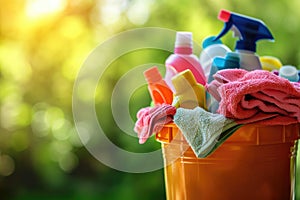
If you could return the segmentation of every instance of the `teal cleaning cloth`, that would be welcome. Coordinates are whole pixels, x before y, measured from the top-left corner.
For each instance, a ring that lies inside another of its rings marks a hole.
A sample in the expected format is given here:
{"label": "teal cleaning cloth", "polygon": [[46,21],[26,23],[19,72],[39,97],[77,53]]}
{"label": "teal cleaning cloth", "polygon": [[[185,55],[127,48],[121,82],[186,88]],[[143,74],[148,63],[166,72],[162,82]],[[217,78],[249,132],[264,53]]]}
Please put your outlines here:
{"label": "teal cleaning cloth", "polygon": [[205,111],[202,107],[197,107],[193,109],[178,108],[174,117],[174,122],[180,129],[185,138],[198,158],[202,158],[206,157],[219,147],[220,145],[242,125],[238,125],[234,120],[226,118],[226,117],[220,114],[216,114]]}

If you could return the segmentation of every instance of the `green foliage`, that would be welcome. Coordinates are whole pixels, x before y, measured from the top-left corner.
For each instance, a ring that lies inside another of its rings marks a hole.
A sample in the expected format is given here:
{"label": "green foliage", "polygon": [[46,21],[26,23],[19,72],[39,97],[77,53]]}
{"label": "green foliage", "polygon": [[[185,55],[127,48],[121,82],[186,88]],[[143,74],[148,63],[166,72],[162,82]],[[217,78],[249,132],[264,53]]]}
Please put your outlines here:
{"label": "green foliage", "polygon": [[[203,0],[199,1],[167,0],[151,0],[139,1],[120,0],[110,1],[77,0],[53,1],[49,0],[23,1],[1,1],[0,24],[0,121],[0,199],[46,199],[72,199],[77,200],[112,199],[165,199],[164,189],[163,170],[142,174],[131,174],[115,171],[101,164],[90,155],[82,145],[76,133],[72,113],[72,93],[74,81],[82,64],[92,49],[113,35],[132,28],[151,27],[159,27],[193,32],[195,41],[200,44],[204,37],[217,34],[222,28],[223,24],[217,18],[219,10],[223,8],[236,12],[262,19],[268,25],[275,37],[275,44],[265,41],[258,43],[258,55],[275,55],[285,64],[299,66],[300,62],[299,33],[300,32],[299,11],[300,2],[296,0],[288,1],[259,0],[245,1]],[[115,123],[110,108],[110,97],[115,85],[121,77],[133,67],[147,63],[163,63],[170,52],[145,50],[124,55],[112,63],[99,83],[99,87],[96,92],[96,106],[100,123],[107,132],[110,139],[124,149],[137,152],[145,152],[158,149],[160,145],[153,140],[141,147],[136,138],[128,136],[119,137],[122,132]],[[149,105],[150,99],[145,86],[134,92],[128,104],[132,120],[136,120],[135,114],[142,107]],[[234,40],[229,33],[223,42],[233,47]],[[64,2],[59,6],[53,7],[46,2]],[[86,88],[81,91],[83,99],[88,83]],[[196,54],[200,54],[200,49],[195,49]]]}

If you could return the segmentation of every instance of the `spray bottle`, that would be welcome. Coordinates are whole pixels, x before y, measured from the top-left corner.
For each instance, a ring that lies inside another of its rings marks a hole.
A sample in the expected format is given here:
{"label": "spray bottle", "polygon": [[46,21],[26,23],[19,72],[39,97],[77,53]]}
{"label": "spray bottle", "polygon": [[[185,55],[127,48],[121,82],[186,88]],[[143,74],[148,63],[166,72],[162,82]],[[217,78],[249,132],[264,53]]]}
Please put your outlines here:
{"label": "spray bottle", "polygon": [[[240,61],[238,53],[234,52],[228,52],[225,57],[226,58],[220,57],[215,57],[212,64],[208,80],[208,83],[210,83],[214,80],[213,76],[216,72],[220,70],[229,69],[240,68],[240,64],[239,63]],[[216,113],[219,106],[219,102],[207,91],[206,92],[206,99],[208,110],[209,111],[213,113]]]}
{"label": "spray bottle", "polygon": [[177,32],[176,34],[176,38],[174,54],[170,55],[167,59],[165,63],[166,67],[166,71],[165,80],[168,85],[172,90],[174,92],[175,90],[172,84],[172,77],[178,73],[183,71],[187,69],[191,70],[197,82],[203,85],[207,84],[206,83],[206,78],[203,70],[196,55],[193,54],[193,50],[192,33],[190,32]]}
{"label": "spray bottle", "polygon": [[208,83],[209,83],[214,79],[213,76],[217,71],[227,69],[231,69],[240,68],[240,61],[239,54],[235,52],[228,52],[224,58],[222,57],[215,57],[213,60],[212,66],[210,72],[208,79]]}
{"label": "spray bottle", "polygon": [[220,39],[216,40],[215,41],[215,36],[211,36],[206,38],[205,38],[202,43],[202,47],[203,49],[200,54],[199,61],[204,71],[206,78],[210,77],[209,76],[212,64],[213,61],[215,57],[225,57],[226,55],[226,53],[231,52],[230,48],[223,44],[221,40]]}
{"label": "spray bottle", "polygon": [[144,76],[146,80],[148,83],[148,89],[150,93],[152,99],[155,105],[166,103],[167,104],[171,104],[173,100],[173,93],[166,83],[163,79],[156,66],[153,67],[145,71],[144,72]]}
{"label": "spray bottle", "polygon": [[235,51],[239,53],[240,59],[240,68],[250,71],[257,69],[262,69],[261,64],[258,56],[255,54],[256,50],[256,43],[258,40],[265,39],[274,40],[273,36],[264,23],[260,20],[231,12],[225,10],[221,10],[218,17],[221,20],[225,22],[224,28],[221,32],[215,39],[216,40],[220,39],[223,36],[231,29],[234,33],[234,36],[237,36],[239,39],[236,44]]}

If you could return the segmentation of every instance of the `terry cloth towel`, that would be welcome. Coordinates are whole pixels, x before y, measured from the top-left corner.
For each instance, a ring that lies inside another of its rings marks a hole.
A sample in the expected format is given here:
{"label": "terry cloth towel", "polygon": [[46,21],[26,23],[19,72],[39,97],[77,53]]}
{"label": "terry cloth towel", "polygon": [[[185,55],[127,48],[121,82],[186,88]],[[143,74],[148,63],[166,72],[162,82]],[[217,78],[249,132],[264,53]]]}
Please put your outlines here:
{"label": "terry cloth towel", "polygon": [[235,119],[236,123],[255,123],[269,125],[285,125],[300,122],[300,88],[298,83],[294,83],[265,70],[256,70],[248,72],[248,71],[241,69],[227,69],[218,71],[214,76],[215,80],[212,82],[213,87],[208,86],[207,88],[217,88],[218,93],[221,98],[218,111],[217,112],[229,118]]}
{"label": "terry cloth towel", "polygon": [[197,157],[202,158],[206,157],[215,150],[236,130],[242,125],[235,124],[234,120],[228,119],[222,115],[218,114],[214,114],[206,111],[201,107],[197,107],[193,109],[178,108],[176,113],[174,117],[174,122],[180,129],[182,133],[194,152]]}
{"label": "terry cloth towel", "polygon": [[157,133],[163,126],[164,125],[172,121],[174,116],[176,112],[176,108],[168,104],[160,104],[162,105],[157,105],[154,107],[149,107],[143,108],[138,111],[137,116],[138,120],[137,120],[135,125],[134,130],[138,135],[139,139],[139,143],[141,144],[145,143],[147,139],[155,133]]}

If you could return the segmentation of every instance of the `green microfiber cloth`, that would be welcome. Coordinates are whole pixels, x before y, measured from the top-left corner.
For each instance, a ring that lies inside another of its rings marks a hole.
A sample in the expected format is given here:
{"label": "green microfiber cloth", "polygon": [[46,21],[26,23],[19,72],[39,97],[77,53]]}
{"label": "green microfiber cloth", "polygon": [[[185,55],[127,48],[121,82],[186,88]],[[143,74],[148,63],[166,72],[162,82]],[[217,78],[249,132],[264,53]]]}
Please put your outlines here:
{"label": "green microfiber cloth", "polygon": [[180,129],[185,138],[193,150],[196,156],[200,158],[203,158],[207,156],[217,149],[222,143],[240,127],[243,125],[237,124],[234,120],[226,118],[225,116],[208,112],[201,107],[197,107],[193,109],[178,108],[174,117],[174,122]]}

